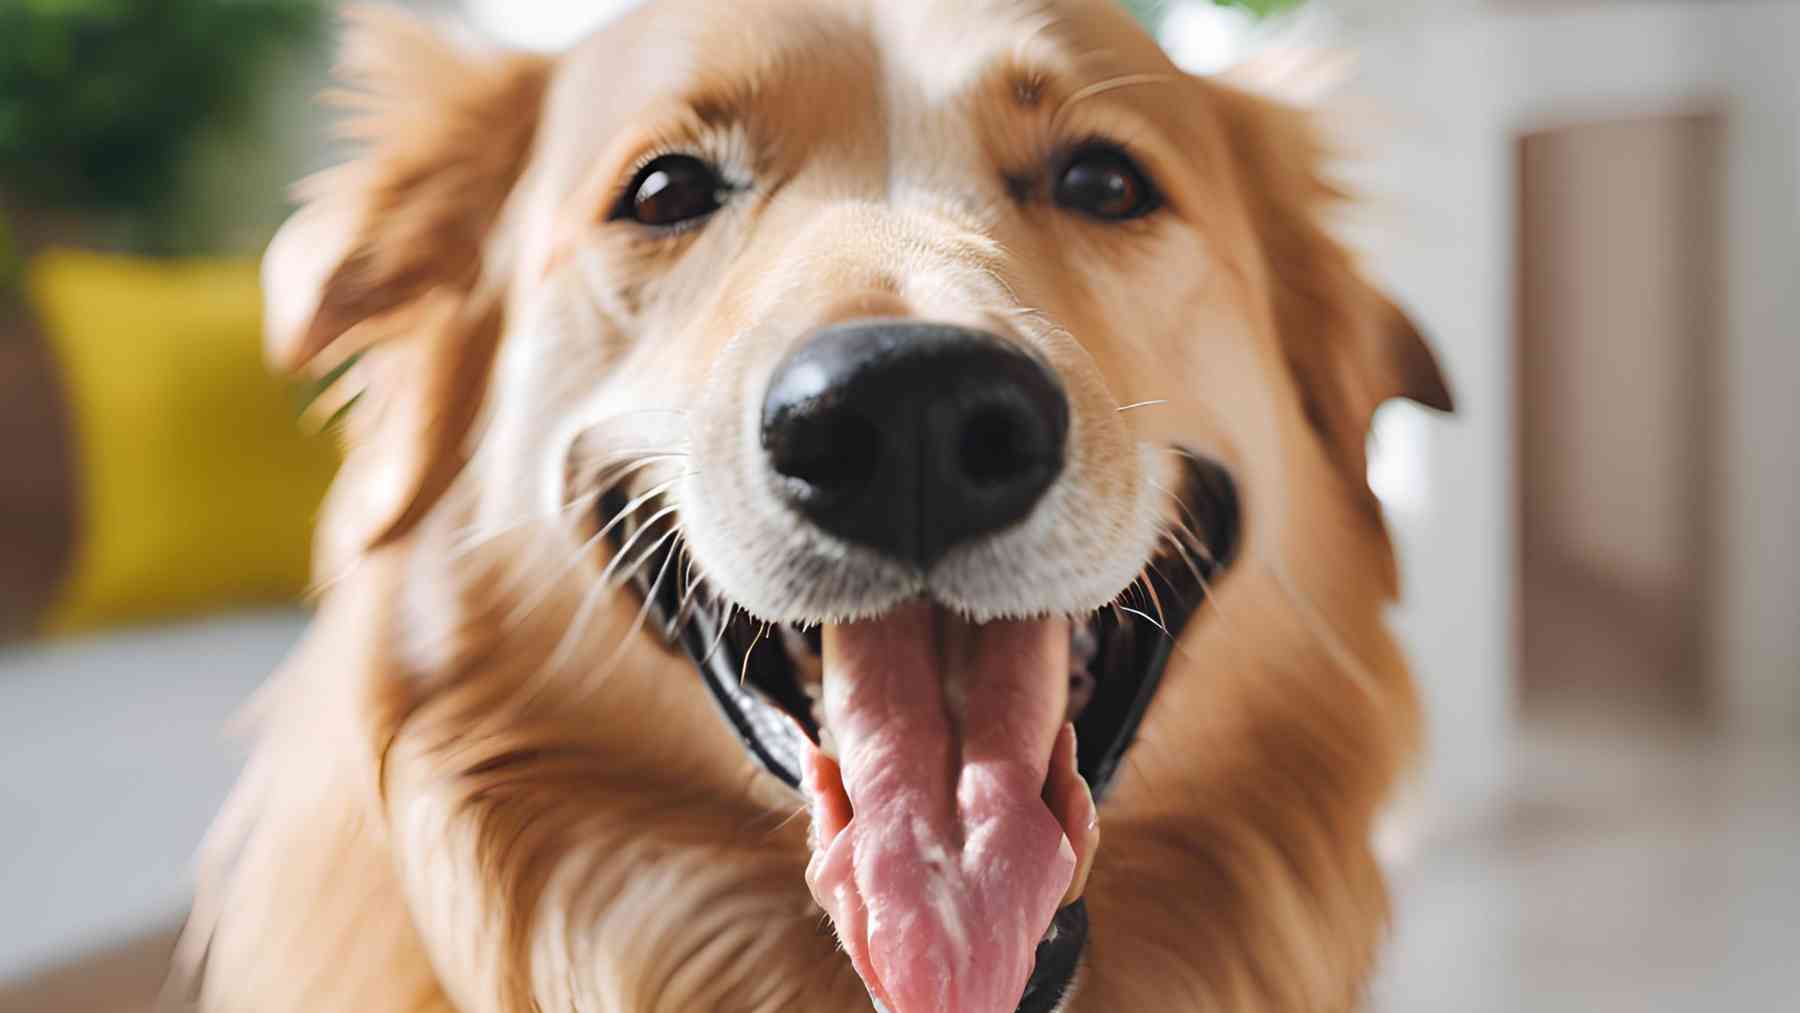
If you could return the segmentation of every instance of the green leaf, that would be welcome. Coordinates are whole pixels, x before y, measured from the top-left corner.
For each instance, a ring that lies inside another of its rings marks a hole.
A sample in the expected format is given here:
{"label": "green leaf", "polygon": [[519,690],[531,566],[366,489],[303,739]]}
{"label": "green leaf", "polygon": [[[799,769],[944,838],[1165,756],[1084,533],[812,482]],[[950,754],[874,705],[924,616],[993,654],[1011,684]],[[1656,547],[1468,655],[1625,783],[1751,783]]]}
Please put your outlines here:
{"label": "green leaf", "polygon": [[1213,0],[1217,6],[1234,7],[1244,10],[1258,17],[1267,17],[1299,7],[1306,0]]}

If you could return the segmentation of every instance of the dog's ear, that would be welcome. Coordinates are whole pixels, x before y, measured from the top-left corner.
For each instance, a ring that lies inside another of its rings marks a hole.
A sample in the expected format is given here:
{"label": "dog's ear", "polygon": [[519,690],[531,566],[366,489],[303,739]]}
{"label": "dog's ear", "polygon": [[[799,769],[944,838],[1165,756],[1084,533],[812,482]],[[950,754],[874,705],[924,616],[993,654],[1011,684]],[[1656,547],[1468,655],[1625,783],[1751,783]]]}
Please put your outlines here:
{"label": "dog's ear", "polygon": [[336,390],[324,403],[358,403],[349,416],[350,470],[383,491],[366,512],[364,537],[379,544],[414,526],[460,470],[502,326],[505,281],[493,259],[496,225],[529,157],[549,75],[548,63],[540,57],[478,52],[450,42],[422,23],[394,12],[360,11],[349,17],[339,74],[344,87],[327,98],[344,111],[340,133],[361,148],[358,158],[302,183],[303,206],[280,231],[264,256],[265,348],[272,366],[327,377]]}
{"label": "dog's ear", "polygon": [[1377,385],[1377,396],[1383,401],[1395,397],[1404,398],[1443,413],[1455,413],[1455,399],[1428,342],[1410,317],[1389,299],[1381,298],[1374,329],[1377,346],[1374,357],[1381,365]]}
{"label": "dog's ear", "polygon": [[1322,175],[1329,153],[1308,112],[1210,81],[1239,174],[1237,182],[1252,216],[1250,227],[1261,256],[1260,272],[1268,281],[1276,331],[1308,417],[1353,489],[1374,506],[1366,481],[1366,440],[1375,410],[1392,398],[1405,398],[1441,411],[1453,411],[1453,397],[1434,356],[1411,318],[1365,280],[1350,253],[1328,232],[1327,220],[1345,194]]}
{"label": "dog's ear", "polygon": [[1319,410],[1325,421],[1341,424],[1343,432],[1335,433],[1335,425],[1327,424],[1327,434],[1362,446],[1377,408],[1390,399],[1405,399],[1444,413],[1454,413],[1454,398],[1431,349],[1413,320],[1386,296],[1358,279],[1350,291],[1339,296],[1346,303],[1339,311],[1346,327],[1335,342],[1327,336],[1325,354],[1337,375],[1333,377],[1306,376],[1309,398],[1316,400],[1342,399],[1342,407]]}

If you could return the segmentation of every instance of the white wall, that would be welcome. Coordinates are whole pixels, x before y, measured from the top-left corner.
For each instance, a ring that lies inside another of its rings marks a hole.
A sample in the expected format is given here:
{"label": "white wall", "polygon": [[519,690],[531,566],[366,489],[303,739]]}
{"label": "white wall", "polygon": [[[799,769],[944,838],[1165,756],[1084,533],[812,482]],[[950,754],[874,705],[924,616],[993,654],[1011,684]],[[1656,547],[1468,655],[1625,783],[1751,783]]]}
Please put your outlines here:
{"label": "white wall", "polygon": [[1427,333],[1451,382],[1459,405],[1455,418],[1433,417],[1409,405],[1389,406],[1378,421],[1373,451],[1379,468],[1396,455],[1416,458],[1410,467],[1427,479],[1420,495],[1403,499],[1385,495],[1403,571],[1403,601],[1393,617],[1410,653],[1427,705],[1429,748],[1423,771],[1426,796],[1438,803],[1436,821],[1452,820],[1494,797],[1505,781],[1511,732],[1513,600],[1509,582],[1516,532],[1510,508],[1511,361],[1509,347],[1513,310],[1509,246],[1513,219],[1510,149],[1495,101],[1496,82],[1506,74],[1505,55],[1492,36],[1465,24],[1420,24],[1414,15],[1403,25],[1389,18],[1355,36],[1359,69],[1341,113],[1356,157],[1344,169],[1363,202],[1348,231],[1375,272]]}
{"label": "white wall", "polygon": [[1462,414],[1454,421],[1415,429],[1432,483],[1430,500],[1396,519],[1410,594],[1398,617],[1426,691],[1434,731],[1432,793],[1455,802],[1483,798],[1504,779],[1511,693],[1514,537],[1512,456],[1515,139],[1549,125],[1718,106],[1727,112],[1724,378],[1727,410],[1720,445],[1721,587],[1717,589],[1718,655],[1728,719],[1745,732],[1800,728],[1800,387],[1800,74],[1800,5],[1785,2],[1617,3],[1532,13],[1498,13],[1466,3],[1413,9],[1405,22],[1366,20],[1352,34],[1361,67],[1354,91],[1378,112],[1379,132],[1358,131],[1362,160],[1353,179],[1374,201],[1355,229],[1372,262],[1432,334],[1457,388]]}

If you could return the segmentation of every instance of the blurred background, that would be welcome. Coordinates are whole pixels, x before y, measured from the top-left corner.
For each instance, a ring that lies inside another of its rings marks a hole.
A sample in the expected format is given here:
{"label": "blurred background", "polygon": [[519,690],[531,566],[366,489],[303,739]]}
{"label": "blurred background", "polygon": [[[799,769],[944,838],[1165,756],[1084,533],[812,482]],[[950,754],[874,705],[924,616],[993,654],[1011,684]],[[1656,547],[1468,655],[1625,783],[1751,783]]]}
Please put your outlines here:
{"label": "blurred background", "polygon": [[[1763,1010],[1800,1008],[1800,156],[1800,2],[1674,0],[1182,0],[1134,5],[1181,63],[1198,72],[1318,46],[1355,59],[1326,105],[1346,144],[1345,177],[1364,199],[1341,225],[1432,338],[1458,393],[1459,415],[1445,420],[1399,404],[1383,410],[1372,439],[1371,481],[1387,506],[1404,567],[1406,599],[1394,614],[1429,705],[1430,753],[1382,836],[1399,903],[1397,935],[1372,1005],[1379,1011]],[[242,759],[228,723],[302,629],[308,529],[335,460],[329,441],[296,424],[305,396],[261,367],[255,254],[286,212],[286,184],[339,157],[312,96],[326,81],[336,0],[0,0],[0,1011],[145,1010],[190,893],[190,857]],[[616,12],[619,0],[419,0],[408,5],[516,47],[555,48]]]}

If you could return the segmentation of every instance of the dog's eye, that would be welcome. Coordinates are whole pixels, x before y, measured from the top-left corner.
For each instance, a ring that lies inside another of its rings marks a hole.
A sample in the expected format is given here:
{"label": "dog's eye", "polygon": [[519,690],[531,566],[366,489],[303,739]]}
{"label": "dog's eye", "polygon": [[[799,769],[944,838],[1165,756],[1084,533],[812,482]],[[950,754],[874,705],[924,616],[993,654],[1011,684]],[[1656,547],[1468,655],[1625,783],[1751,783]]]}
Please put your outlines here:
{"label": "dog's eye", "polygon": [[1141,217],[1156,209],[1160,200],[1154,188],[1139,168],[1121,151],[1111,146],[1095,145],[1078,150],[1063,165],[1055,185],[1054,196],[1060,206],[1106,221],[1120,221]]}
{"label": "dog's eye", "polygon": [[640,170],[610,217],[615,220],[630,220],[653,226],[672,226],[704,217],[721,207],[728,188],[713,167],[694,157],[683,155],[667,155],[654,160]]}

